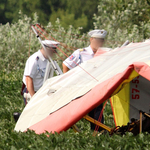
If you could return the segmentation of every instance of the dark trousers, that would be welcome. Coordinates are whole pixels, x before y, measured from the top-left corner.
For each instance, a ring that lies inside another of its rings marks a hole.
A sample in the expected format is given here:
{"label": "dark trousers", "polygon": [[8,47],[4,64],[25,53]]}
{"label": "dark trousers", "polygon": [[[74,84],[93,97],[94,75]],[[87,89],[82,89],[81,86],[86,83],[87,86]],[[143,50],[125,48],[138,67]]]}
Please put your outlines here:
{"label": "dark trousers", "polygon": [[[89,111],[89,116],[95,119],[96,120],[98,120],[100,116],[101,112],[103,108],[103,104],[100,105],[94,109],[90,112]],[[91,130],[95,130],[96,125],[92,123],[90,123],[91,125]],[[103,113],[100,121],[102,123],[104,123],[104,118]],[[99,127],[98,131],[100,131],[98,132],[102,131],[102,128]]]}
{"label": "dark trousers", "polygon": [[27,103],[27,101],[24,97],[24,93],[28,93],[28,91],[26,87],[23,89],[23,98],[25,106]]}

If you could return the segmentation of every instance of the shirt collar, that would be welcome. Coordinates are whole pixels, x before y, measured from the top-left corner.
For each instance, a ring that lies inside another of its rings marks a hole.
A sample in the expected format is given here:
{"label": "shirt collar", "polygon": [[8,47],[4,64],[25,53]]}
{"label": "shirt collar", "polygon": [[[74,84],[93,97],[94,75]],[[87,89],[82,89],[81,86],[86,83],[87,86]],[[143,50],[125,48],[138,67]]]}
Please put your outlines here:
{"label": "shirt collar", "polygon": [[89,52],[90,55],[94,55],[94,53],[90,45],[85,49]]}
{"label": "shirt collar", "polygon": [[40,50],[38,51],[40,59],[43,61],[47,60],[46,59],[43,55],[41,51]]}

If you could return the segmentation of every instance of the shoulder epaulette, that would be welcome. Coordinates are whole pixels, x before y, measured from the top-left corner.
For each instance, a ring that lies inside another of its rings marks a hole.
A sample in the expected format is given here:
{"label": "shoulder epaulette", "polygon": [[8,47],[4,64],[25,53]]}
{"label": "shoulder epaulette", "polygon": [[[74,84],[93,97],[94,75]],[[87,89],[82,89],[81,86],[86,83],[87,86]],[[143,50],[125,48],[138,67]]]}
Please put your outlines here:
{"label": "shoulder epaulette", "polygon": [[84,51],[86,49],[79,49],[80,52]]}

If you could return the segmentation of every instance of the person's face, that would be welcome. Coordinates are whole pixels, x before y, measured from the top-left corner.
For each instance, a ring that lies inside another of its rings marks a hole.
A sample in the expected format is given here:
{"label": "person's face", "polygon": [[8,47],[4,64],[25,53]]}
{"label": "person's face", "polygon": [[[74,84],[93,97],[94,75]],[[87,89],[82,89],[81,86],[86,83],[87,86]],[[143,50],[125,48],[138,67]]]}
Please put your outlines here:
{"label": "person's face", "polygon": [[50,47],[46,47],[47,53],[50,57],[53,57],[54,54],[57,53],[56,49],[58,48]]}
{"label": "person's face", "polygon": [[104,44],[104,39],[98,38],[91,38],[90,41],[93,48],[97,50],[98,48],[103,46]]}

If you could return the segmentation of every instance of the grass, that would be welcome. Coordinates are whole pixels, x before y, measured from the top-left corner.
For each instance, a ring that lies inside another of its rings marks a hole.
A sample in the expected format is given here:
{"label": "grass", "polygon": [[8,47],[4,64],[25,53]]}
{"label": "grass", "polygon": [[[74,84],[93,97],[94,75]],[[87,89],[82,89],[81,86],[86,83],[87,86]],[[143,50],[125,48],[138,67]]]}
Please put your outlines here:
{"label": "grass", "polygon": [[[141,149],[145,150],[150,148],[150,140],[149,142],[150,135],[146,133],[137,135],[139,136],[134,136],[130,133],[122,137],[118,135],[114,135],[110,137],[108,133],[98,136],[99,135],[93,136],[93,132],[90,129],[90,124],[86,120],[82,119],[77,123],[78,127],[83,131],[80,133],[74,133],[72,129],[67,130],[67,131],[60,134],[56,133],[55,134],[47,133],[39,135],[36,134],[32,131],[27,131],[26,133],[16,132],[14,131],[15,123],[13,116],[13,112],[20,112],[23,110],[24,106],[23,100],[21,94],[20,96],[20,91],[22,82],[22,78],[23,70],[13,71],[9,73],[3,72],[0,73],[0,90],[1,88],[0,97],[0,127],[0,149],[9,150],[9,149],[14,150],[18,150],[18,149],[22,150],[27,149],[31,150],[38,149],[44,150],[46,149],[63,150],[80,149],[80,150],[84,149],[88,150],[95,149],[114,150],[119,150],[126,149],[124,150],[137,149]],[[109,102],[106,106],[104,116],[105,114],[105,124],[110,126],[110,127],[114,126],[112,113],[110,107]]]}

